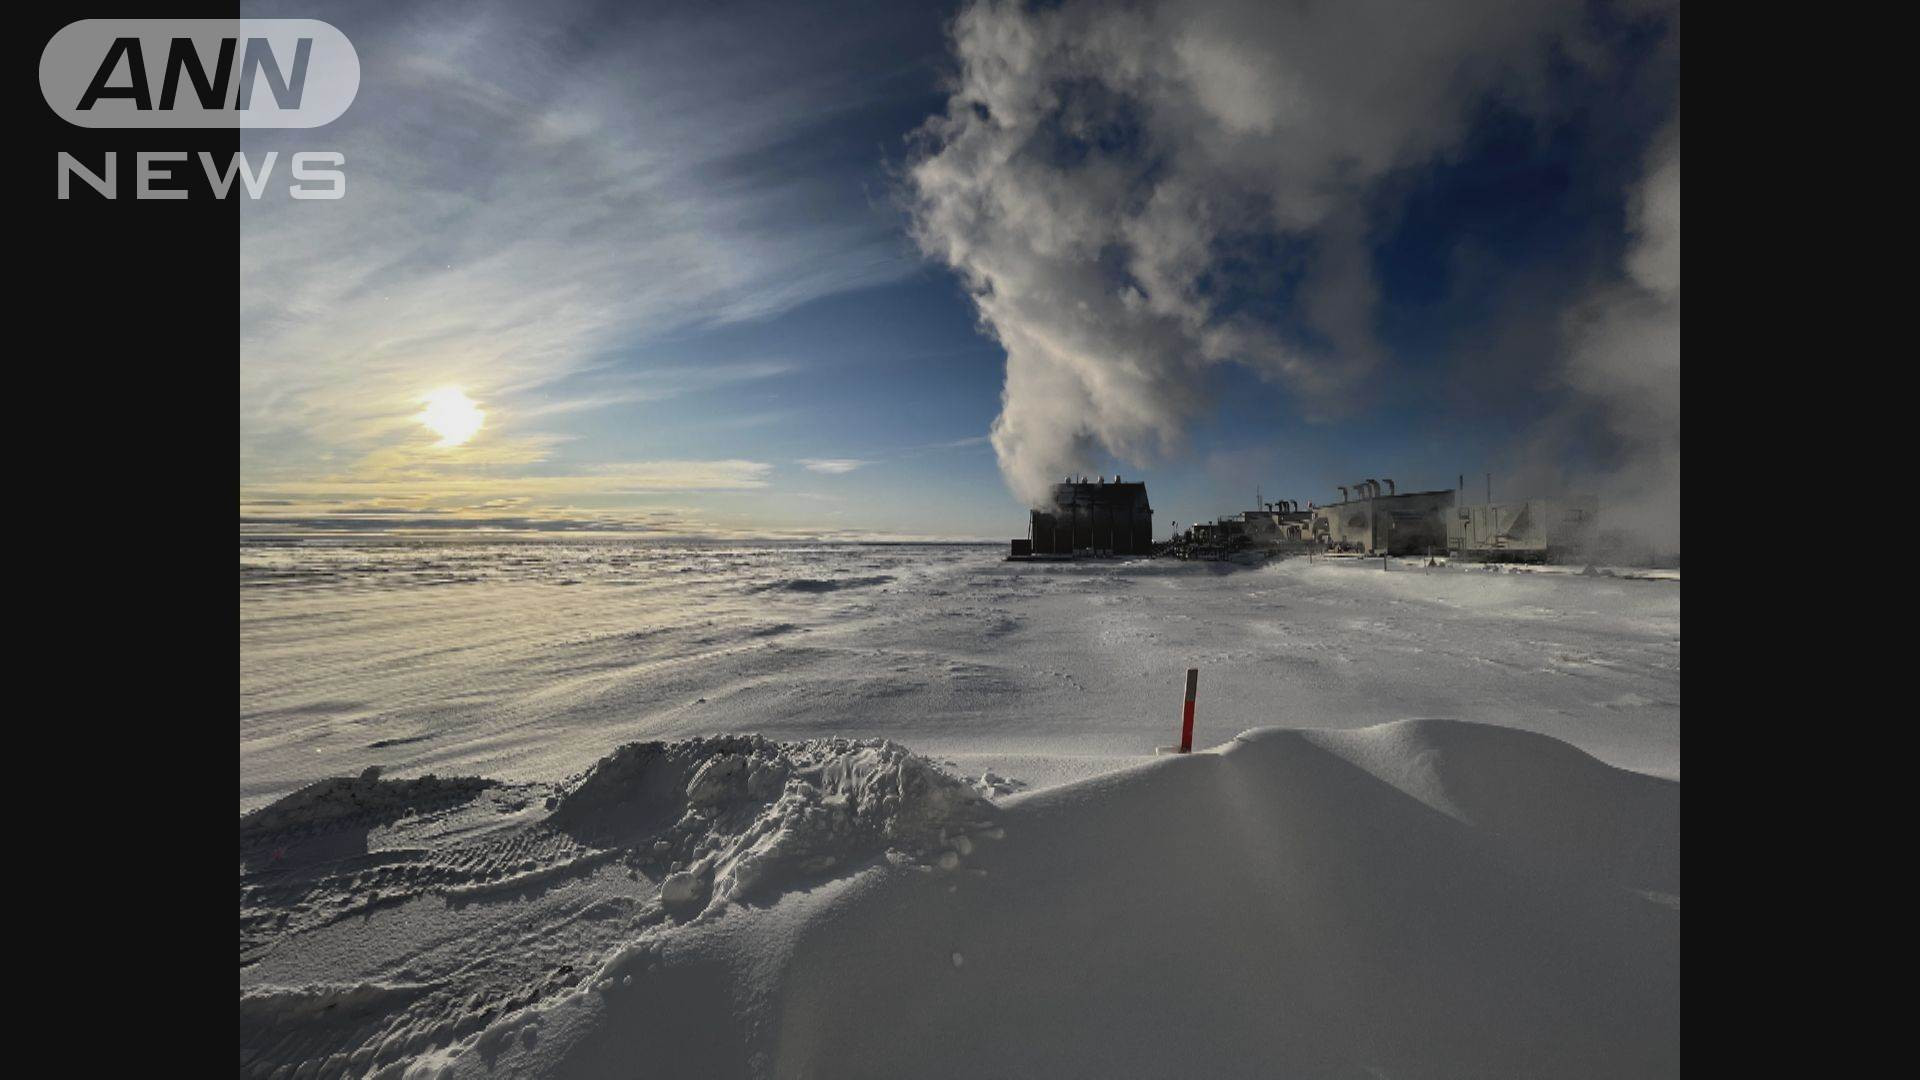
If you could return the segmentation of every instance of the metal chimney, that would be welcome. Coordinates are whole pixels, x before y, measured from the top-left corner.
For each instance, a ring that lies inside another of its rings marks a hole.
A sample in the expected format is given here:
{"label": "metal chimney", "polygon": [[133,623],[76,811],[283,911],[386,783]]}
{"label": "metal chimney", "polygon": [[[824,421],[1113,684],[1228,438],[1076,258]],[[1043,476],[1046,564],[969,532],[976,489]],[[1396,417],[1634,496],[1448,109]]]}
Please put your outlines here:
{"label": "metal chimney", "polygon": [[1342,503],[1348,501],[1348,488],[1345,486],[1337,486],[1342,493]]}
{"label": "metal chimney", "polygon": [[1396,489],[1394,481],[1390,478],[1386,478],[1384,482],[1388,485],[1389,490],[1388,492],[1389,496],[1396,494]]}

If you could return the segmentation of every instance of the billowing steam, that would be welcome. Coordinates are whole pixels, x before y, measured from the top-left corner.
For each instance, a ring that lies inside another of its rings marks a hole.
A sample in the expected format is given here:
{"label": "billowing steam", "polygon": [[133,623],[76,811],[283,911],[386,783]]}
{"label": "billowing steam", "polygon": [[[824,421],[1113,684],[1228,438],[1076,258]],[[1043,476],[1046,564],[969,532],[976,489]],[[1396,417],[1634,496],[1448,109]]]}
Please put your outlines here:
{"label": "billowing steam", "polygon": [[1569,320],[1570,353],[1566,372],[1573,385],[1604,406],[1603,415],[1625,451],[1624,466],[1600,479],[1606,524],[1663,553],[1680,549],[1680,140],[1678,120],[1657,141],[1649,156],[1646,175],[1633,194],[1630,210],[1633,239],[1626,258],[1627,282],[1602,291]]}
{"label": "billowing steam", "polygon": [[[1039,11],[983,0],[962,11],[953,28],[959,73],[945,113],[929,121],[908,177],[916,239],[925,251],[955,268],[973,293],[983,322],[1008,352],[1002,409],[991,434],[1006,481],[1017,495],[1037,506],[1060,475],[1093,469],[1100,448],[1135,464],[1176,449],[1185,426],[1202,410],[1200,370],[1234,362],[1287,386],[1308,411],[1337,410],[1366,376],[1390,362],[1372,333],[1377,293],[1365,224],[1388,172],[1432,161],[1460,143],[1474,110],[1493,97],[1523,111],[1541,96],[1549,62],[1584,55],[1585,5],[1567,0],[1460,0],[1431,4],[1384,0],[1276,4],[1270,0],[1174,0],[1124,5],[1075,0]],[[1581,388],[1610,399],[1658,391],[1616,349],[1642,316],[1634,301],[1600,299],[1567,370]],[[1677,258],[1677,136],[1672,207],[1656,174],[1643,201],[1634,273],[1657,275],[1669,209]]]}

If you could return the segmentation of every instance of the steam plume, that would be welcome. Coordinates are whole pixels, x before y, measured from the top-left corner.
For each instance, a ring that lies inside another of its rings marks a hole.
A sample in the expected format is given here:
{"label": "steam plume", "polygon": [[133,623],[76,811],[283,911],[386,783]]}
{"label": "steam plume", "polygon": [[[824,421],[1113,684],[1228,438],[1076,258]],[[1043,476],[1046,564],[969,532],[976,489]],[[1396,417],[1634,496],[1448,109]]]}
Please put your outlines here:
{"label": "steam plume", "polygon": [[[1038,506],[1059,475],[1093,469],[1100,449],[1137,464],[1177,449],[1183,429],[1204,408],[1198,374],[1211,365],[1233,362],[1286,386],[1307,410],[1339,410],[1362,379],[1388,361],[1372,331],[1377,293],[1365,223],[1382,178],[1395,169],[1431,161],[1461,142],[1473,109],[1493,96],[1524,111],[1540,98],[1549,57],[1587,55],[1583,4],[1555,0],[1460,0],[1440,5],[1377,0],[1280,4],[1265,0],[1167,0],[1122,6],[1073,0],[1045,11],[981,0],[961,12],[952,30],[959,71],[945,112],[929,121],[907,178],[916,238],[924,251],[956,269],[974,296],[982,322],[1008,353],[1002,407],[990,436],[1013,493]],[[1597,327],[1567,371],[1594,393],[1605,394],[1620,368],[1601,357],[1608,332]]]}

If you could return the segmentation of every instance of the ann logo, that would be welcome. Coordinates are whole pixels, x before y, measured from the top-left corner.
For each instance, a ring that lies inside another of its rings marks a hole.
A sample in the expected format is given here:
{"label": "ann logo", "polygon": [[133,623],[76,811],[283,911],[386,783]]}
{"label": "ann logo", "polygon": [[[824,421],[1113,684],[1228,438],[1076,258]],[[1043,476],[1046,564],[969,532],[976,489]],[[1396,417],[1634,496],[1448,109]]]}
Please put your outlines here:
{"label": "ann logo", "polygon": [[[170,40],[158,101],[159,110],[174,110],[183,78],[190,83],[202,110],[219,110],[229,105],[238,110],[250,109],[258,77],[264,74],[278,108],[299,110],[314,43],[312,37],[298,37],[290,75],[283,73],[269,38],[247,38],[237,86],[230,95],[237,39],[221,38],[213,73],[209,74],[191,37],[175,37]],[[79,111],[91,111],[102,99],[128,99],[142,112],[155,109],[142,42],[139,37],[117,37],[77,105]],[[127,80],[119,86],[111,82],[124,65]]]}
{"label": "ann logo", "polygon": [[43,50],[39,75],[44,98],[57,114],[77,126],[96,128],[315,128],[342,116],[357,92],[360,73],[357,53],[343,33],[319,20],[271,19],[207,20],[119,19],[78,21],[59,30]]}

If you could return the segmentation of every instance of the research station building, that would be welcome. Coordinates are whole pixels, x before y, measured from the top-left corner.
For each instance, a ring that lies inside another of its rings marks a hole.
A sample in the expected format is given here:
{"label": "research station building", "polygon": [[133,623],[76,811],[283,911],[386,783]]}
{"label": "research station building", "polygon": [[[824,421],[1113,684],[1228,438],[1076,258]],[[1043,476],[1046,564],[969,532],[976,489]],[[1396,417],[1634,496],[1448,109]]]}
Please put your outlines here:
{"label": "research station building", "polygon": [[[1026,555],[1055,557],[1151,554],[1153,547],[1152,511],[1144,482],[1123,482],[1117,474],[1110,480],[1103,476],[1093,480],[1071,478],[1054,486],[1051,507],[1032,510]],[[1015,556],[1022,555],[1020,541],[1014,541]]]}
{"label": "research station building", "polygon": [[1339,503],[1314,508],[1313,537],[1333,550],[1370,554],[1412,555],[1447,550],[1449,543],[1448,522],[1457,498],[1453,488],[1422,492],[1397,493],[1392,480],[1386,480],[1384,493],[1380,481],[1368,479],[1350,487],[1341,487],[1342,499]]}

